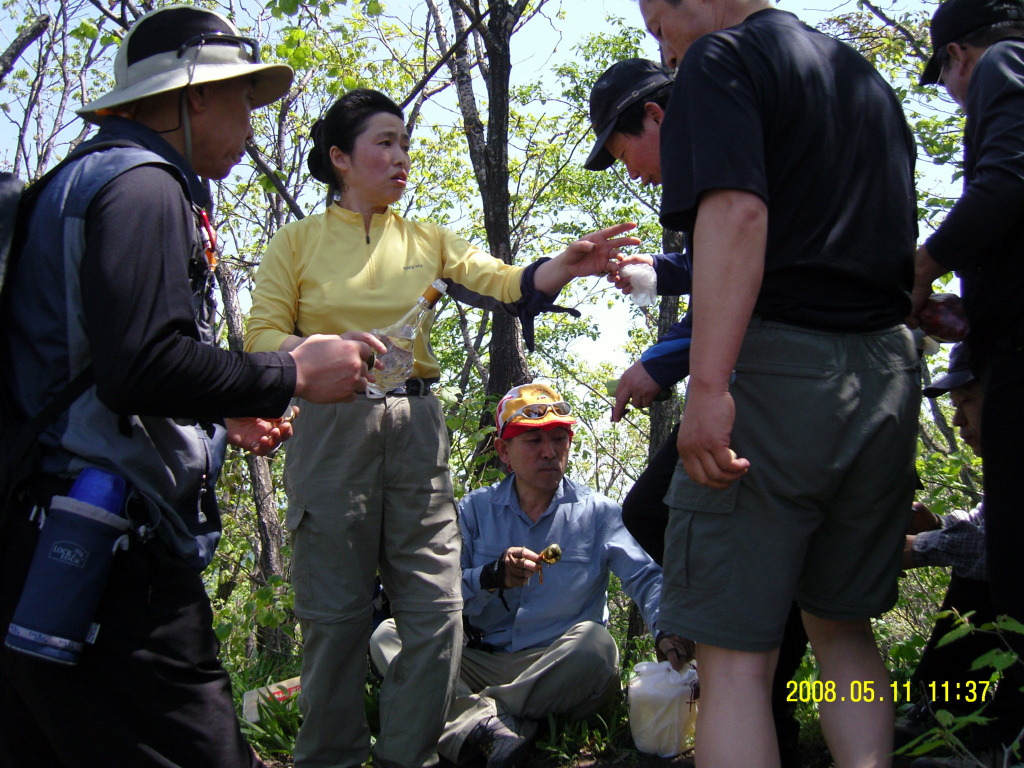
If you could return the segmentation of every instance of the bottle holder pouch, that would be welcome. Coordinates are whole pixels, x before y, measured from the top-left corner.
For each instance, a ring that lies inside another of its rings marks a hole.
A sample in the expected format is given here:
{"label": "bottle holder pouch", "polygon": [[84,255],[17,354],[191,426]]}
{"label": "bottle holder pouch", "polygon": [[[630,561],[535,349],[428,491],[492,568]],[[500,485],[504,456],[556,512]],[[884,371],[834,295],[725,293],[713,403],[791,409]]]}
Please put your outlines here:
{"label": "bottle holder pouch", "polygon": [[5,640],[6,646],[14,650],[59,663],[73,665],[77,663],[84,644],[93,640],[98,627],[92,625],[96,610],[106,584],[115,552],[128,546],[131,522],[98,506],[65,495],[53,498],[44,522],[25,584]]}

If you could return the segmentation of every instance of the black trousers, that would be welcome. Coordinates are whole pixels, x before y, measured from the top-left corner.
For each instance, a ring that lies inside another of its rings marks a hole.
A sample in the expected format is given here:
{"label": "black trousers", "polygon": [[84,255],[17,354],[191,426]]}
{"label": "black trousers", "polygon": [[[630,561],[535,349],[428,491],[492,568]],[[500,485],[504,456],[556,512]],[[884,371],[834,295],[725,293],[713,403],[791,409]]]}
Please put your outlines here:
{"label": "black trousers", "polygon": [[[983,688],[968,688],[964,683],[975,681],[980,684],[991,677],[991,668],[971,669],[973,661],[994,650],[1006,648],[1003,640],[989,632],[974,631],[942,646],[938,644],[953,628],[955,623],[952,617],[943,617],[936,622],[911,681],[918,694],[935,709],[946,709],[957,715],[966,715],[979,709],[981,702],[964,700],[975,691],[980,695]],[[993,720],[986,726],[974,726],[969,734],[978,746],[991,746],[1011,743],[1024,727],[1024,694],[1016,684],[1019,678],[1011,674],[1001,681],[994,693],[987,692],[984,714]],[[992,599],[988,582],[952,576],[941,607],[943,611],[955,610],[962,615],[971,612],[971,624],[976,627],[992,622],[997,615]]]}
{"label": "black trousers", "polygon": [[[261,765],[242,737],[232,699],[229,677],[218,660],[219,645],[212,627],[212,610],[199,573],[188,568],[158,540],[118,553],[96,617],[101,626],[95,644],[84,648],[78,666],[64,666],[3,648],[0,652],[0,767],[7,768],[139,768],[178,766],[190,768],[254,768]],[[31,501],[12,502],[0,538],[0,628],[5,632],[15,609],[38,537],[37,524],[27,521]]]}
{"label": "black trousers", "polygon": [[[985,388],[982,416],[981,438],[984,460],[984,482],[987,559],[993,611],[997,615],[1007,615],[1024,624],[1024,512],[1020,465],[1020,436],[1024,426],[1024,350],[991,352],[986,359],[982,378]],[[1020,692],[1024,685],[1024,634],[1008,632],[1003,636],[1021,660],[1016,665],[1008,669],[997,693],[993,708],[1001,704],[1003,697],[1012,695],[1018,703],[1024,699]],[[1005,743],[1024,728],[1024,708],[1019,708],[1016,713],[998,717]],[[1006,707],[998,707],[1002,710],[1013,711]]]}
{"label": "black trousers", "polygon": [[[949,683],[950,699],[955,693],[967,690],[963,683],[970,681],[983,682],[989,679],[992,670],[970,670],[974,660],[999,646],[998,640],[989,634],[973,632],[945,645],[939,645],[940,640],[952,630],[955,623],[952,617],[943,617],[936,622],[911,680],[913,688],[924,696],[925,700],[934,702],[935,707],[960,712],[969,712],[979,708],[977,703],[946,701],[945,683]],[[955,610],[961,614],[972,612],[971,623],[977,627],[994,620],[994,616],[988,582],[952,576],[940,610],[945,611]]]}
{"label": "black trousers", "polygon": [[[677,425],[668,441],[660,448],[623,501],[622,512],[624,525],[638,542],[659,565],[663,565],[665,532],[668,522],[669,510],[664,500],[679,458],[676,446]],[[797,701],[790,701],[792,690],[786,686],[797,672],[806,651],[808,640],[802,621],[800,609],[794,603],[788,616],[773,682],[772,695],[773,716],[779,747],[782,768],[799,768],[798,752],[799,724],[795,717]]]}

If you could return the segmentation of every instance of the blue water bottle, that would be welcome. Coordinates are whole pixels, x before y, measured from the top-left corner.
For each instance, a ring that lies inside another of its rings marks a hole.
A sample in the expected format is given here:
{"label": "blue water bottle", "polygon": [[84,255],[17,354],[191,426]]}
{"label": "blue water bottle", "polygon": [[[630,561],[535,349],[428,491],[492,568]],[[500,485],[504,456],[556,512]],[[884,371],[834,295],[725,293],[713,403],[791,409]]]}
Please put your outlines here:
{"label": "blue water bottle", "polygon": [[87,467],[80,472],[67,496],[56,496],[52,499],[38,542],[24,587],[5,640],[6,647],[47,660],[70,665],[77,663],[84,644],[93,640],[95,633],[93,619],[110,571],[115,551],[131,526],[122,513],[127,485],[122,477],[102,469]]}

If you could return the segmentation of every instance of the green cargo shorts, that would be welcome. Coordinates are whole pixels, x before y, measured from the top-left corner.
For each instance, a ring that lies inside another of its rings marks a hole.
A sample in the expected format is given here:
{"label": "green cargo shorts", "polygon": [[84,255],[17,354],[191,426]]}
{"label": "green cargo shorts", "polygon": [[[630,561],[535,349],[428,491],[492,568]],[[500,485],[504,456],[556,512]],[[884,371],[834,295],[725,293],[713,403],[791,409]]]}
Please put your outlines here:
{"label": "green cargo shorts", "polygon": [[793,599],[807,612],[832,620],[860,620],[879,615],[895,604],[901,550],[916,481],[914,465],[920,395],[920,368],[910,331],[903,326],[873,333],[843,334],[814,331],[755,318],[745,336],[730,388],[737,409],[731,447],[751,464],[748,473],[722,491],[692,483],[679,463],[665,500],[670,509],[659,626],[702,643],[743,651],[766,651],[778,646]]}

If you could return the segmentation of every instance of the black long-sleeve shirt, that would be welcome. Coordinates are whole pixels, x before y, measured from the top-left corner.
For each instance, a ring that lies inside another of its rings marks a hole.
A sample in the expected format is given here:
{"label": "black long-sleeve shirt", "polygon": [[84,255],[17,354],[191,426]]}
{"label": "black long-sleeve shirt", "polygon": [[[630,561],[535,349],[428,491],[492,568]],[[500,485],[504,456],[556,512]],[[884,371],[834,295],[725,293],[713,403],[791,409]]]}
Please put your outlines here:
{"label": "black long-sleeve shirt", "polygon": [[936,262],[959,273],[971,324],[972,355],[982,356],[986,350],[1007,344],[1024,344],[1024,163],[1024,40],[1010,39],[995,43],[978,59],[969,82],[965,111],[967,117],[964,139],[964,191],[936,232],[926,240],[928,251]]}
{"label": "black long-sleeve shirt", "polygon": [[[144,166],[128,171],[105,186],[90,205],[84,255],[80,274],[85,320],[100,401],[117,413],[214,420],[230,416],[280,416],[296,386],[294,364],[288,353],[234,353],[203,342],[197,330],[194,314],[195,306],[185,254],[191,253],[195,223],[191,214],[182,209],[180,184],[163,168]],[[146,200],[146,215],[139,215],[139,200]]]}

